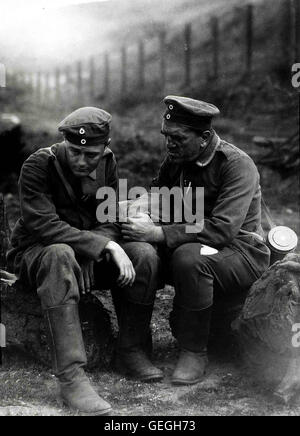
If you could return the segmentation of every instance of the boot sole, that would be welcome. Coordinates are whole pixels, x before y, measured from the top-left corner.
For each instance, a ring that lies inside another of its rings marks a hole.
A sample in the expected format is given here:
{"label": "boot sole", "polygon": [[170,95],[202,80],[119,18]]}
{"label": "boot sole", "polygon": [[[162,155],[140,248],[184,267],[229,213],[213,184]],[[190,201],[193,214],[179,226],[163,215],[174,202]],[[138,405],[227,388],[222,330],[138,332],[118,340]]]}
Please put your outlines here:
{"label": "boot sole", "polygon": [[62,401],[63,405],[70,410],[83,416],[104,416],[109,414],[112,410],[112,408],[91,412],[84,412],[78,409],[73,408],[69,406],[66,402]]}
{"label": "boot sole", "polygon": [[203,378],[201,378],[196,380],[190,381],[186,381],[177,379],[173,380],[171,380],[171,383],[176,386],[193,385],[201,382],[202,380],[203,382]]}
{"label": "boot sole", "polygon": [[151,376],[153,377],[142,378],[138,378],[136,377],[135,379],[145,383],[155,382],[159,382],[163,380],[164,377],[162,376]]}
{"label": "boot sole", "polygon": [[124,370],[118,370],[120,369],[116,370],[117,373],[133,380],[136,381],[144,382],[145,383],[158,382],[162,381],[164,377],[163,375],[151,376],[140,377],[136,375],[131,373]]}
{"label": "boot sole", "polygon": [[206,373],[205,372],[202,376],[197,379],[191,380],[176,379],[172,378],[171,381],[172,384],[175,385],[181,386],[188,385],[193,385],[202,382],[205,377]]}
{"label": "boot sole", "polygon": [[135,381],[145,382],[146,383],[155,382],[159,382],[164,379],[164,375],[162,374],[152,375],[141,377],[131,372],[118,361],[114,363],[114,369],[118,374],[123,375]]}
{"label": "boot sole", "polygon": [[77,411],[81,414],[79,415],[86,416],[105,416],[109,415],[112,410],[112,408],[108,409],[104,411],[101,411],[90,413],[83,412]]}

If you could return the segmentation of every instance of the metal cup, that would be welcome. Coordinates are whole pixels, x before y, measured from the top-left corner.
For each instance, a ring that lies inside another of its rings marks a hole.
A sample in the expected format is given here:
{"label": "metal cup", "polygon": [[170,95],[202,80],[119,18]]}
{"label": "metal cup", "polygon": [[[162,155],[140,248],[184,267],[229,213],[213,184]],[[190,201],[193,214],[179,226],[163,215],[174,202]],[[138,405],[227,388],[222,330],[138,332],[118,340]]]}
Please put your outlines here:
{"label": "metal cup", "polygon": [[268,234],[267,239],[267,244],[271,251],[271,256],[270,263],[271,265],[277,261],[282,260],[287,254],[292,252],[296,249],[298,242],[298,238],[295,232],[291,229],[285,226],[277,226],[272,228]]}

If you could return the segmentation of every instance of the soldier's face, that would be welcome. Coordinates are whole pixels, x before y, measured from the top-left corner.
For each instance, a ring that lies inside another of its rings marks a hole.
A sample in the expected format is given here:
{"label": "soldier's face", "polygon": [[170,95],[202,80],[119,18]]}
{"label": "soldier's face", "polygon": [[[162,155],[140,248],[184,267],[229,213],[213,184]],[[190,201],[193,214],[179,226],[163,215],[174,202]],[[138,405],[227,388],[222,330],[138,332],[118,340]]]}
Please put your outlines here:
{"label": "soldier's face", "polygon": [[66,154],[68,166],[75,177],[83,177],[87,176],[96,169],[100,159],[103,155],[103,153],[106,145],[102,144],[93,146],[84,147],[73,144],[68,141],[65,141],[66,145]]}
{"label": "soldier's face", "polygon": [[162,127],[161,133],[164,135],[166,143],[167,152],[169,157],[174,163],[191,162],[197,160],[201,152],[207,143],[207,131],[203,137],[186,127],[179,124],[173,123],[169,123],[164,121]]}

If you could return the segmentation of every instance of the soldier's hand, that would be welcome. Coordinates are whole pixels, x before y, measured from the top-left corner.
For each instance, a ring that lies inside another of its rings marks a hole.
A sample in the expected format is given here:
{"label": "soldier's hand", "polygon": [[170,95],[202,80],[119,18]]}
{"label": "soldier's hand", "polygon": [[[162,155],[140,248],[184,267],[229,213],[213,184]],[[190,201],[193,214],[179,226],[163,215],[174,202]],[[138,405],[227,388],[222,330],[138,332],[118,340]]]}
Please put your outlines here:
{"label": "soldier's hand", "polygon": [[89,259],[86,259],[81,262],[82,280],[82,291],[83,295],[87,293],[90,293],[93,288],[94,284],[94,262]]}
{"label": "soldier's hand", "polygon": [[111,258],[119,268],[120,274],[117,280],[118,286],[122,287],[127,286],[131,286],[134,282],[136,275],[134,268],[131,261],[121,246],[113,241],[109,241],[105,248],[105,249],[111,256]]}
{"label": "soldier's hand", "polygon": [[122,234],[125,241],[133,241],[154,243],[157,242],[162,242],[164,238],[163,233],[161,228],[156,226],[148,215],[143,213],[144,214],[138,214],[134,217],[128,217],[128,223],[122,224]]}

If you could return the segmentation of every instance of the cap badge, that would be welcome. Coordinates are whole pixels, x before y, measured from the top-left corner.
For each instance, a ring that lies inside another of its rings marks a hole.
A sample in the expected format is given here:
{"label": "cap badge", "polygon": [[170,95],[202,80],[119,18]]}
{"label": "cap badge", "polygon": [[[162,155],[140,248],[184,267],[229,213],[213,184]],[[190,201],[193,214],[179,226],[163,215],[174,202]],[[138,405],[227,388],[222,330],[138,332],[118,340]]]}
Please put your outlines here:
{"label": "cap badge", "polygon": [[84,135],[85,133],[85,129],[84,128],[80,128],[79,133],[79,134]]}

